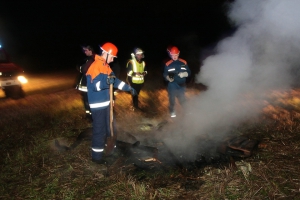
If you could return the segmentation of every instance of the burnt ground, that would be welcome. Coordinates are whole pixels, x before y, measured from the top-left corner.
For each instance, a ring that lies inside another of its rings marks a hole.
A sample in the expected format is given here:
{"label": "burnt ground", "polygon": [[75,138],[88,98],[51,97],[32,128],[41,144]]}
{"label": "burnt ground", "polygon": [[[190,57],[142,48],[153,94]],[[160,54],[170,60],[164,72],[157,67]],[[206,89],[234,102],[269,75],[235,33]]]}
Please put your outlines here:
{"label": "burnt ground", "polygon": [[[41,91],[49,92],[31,92],[23,99],[17,100],[1,99],[1,124],[11,123],[13,126],[4,130],[5,135],[1,135],[2,161],[13,170],[16,162],[12,156],[17,149],[13,148],[9,141],[18,142],[20,149],[26,149],[30,152],[37,148],[46,140],[49,146],[34,157],[23,157],[24,163],[19,163],[16,173],[23,169],[25,173],[14,181],[20,185],[20,190],[14,190],[15,185],[9,183],[5,191],[9,194],[13,194],[21,199],[27,196],[21,191],[25,191],[29,181],[29,186],[37,191],[41,191],[37,197],[45,193],[46,185],[53,184],[53,180],[59,180],[61,186],[68,188],[70,182],[79,186],[77,195],[86,193],[91,185],[83,183],[91,179],[97,180],[100,185],[107,183],[105,189],[97,192],[93,192],[92,199],[99,197],[111,197],[103,190],[111,190],[112,185],[119,185],[121,181],[135,185],[135,195],[137,195],[137,187],[146,184],[148,189],[146,193],[140,191],[139,196],[169,199],[218,199],[222,198],[237,199],[259,199],[264,198],[275,199],[294,198],[298,196],[299,181],[298,177],[299,153],[299,106],[300,93],[298,88],[287,91],[276,91],[270,92],[265,106],[260,116],[235,128],[228,137],[244,136],[259,142],[251,155],[246,156],[231,149],[224,155],[224,146],[227,147],[226,138],[217,139],[204,134],[194,139],[189,145],[175,151],[164,142],[166,138],[179,139],[184,138],[189,134],[178,127],[180,120],[185,116],[181,107],[177,104],[178,118],[169,118],[167,94],[163,82],[151,79],[145,85],[140,95],[140,101],[141,111],[131,111],[131,96],[125,92],[118,92],[115,100],[114,113],[116,129],[118,136],[118,146],[113,155],[107,158],[108,168],[104,174],[96,167],[90,166],[90,121],[84,117],[84,112],[79,93],[72,88],[73,77],[62,75],[55,82],[55,89],[44,90],[44,85],[39,85]],[[189,99],[196,95],[201,95],[205,88],[201,85],[189,84],[186,95]],[[70,147],[82,131],[87,133],[74,150],[60,149],[55,144],[55,139],[62,145]],[[67,82],[68,88],[60,89],[58,81]],[[119,192],[120,198],[130,195],[129,190],[126,194],[114,190],[114,194]],[[37,119],[33,120],[29,117],[39,114],[41,121]],[[3,174],[12,177],[2,165]],[[61,110],[67,113],[58,115],[48,113],[54,113]],[[61,198],[60,193],[56,191],[57,199]],[[47,78],[42,78],[43,83],[47,84]],[[131,146],[138,141],[139,145]],[[48,80],[53,80],[50,74]],[[35,160],[32,165],[29,160]],[[11,166],[9,160],[14,161]],[[41,183],[37,180],[46,180]]]}

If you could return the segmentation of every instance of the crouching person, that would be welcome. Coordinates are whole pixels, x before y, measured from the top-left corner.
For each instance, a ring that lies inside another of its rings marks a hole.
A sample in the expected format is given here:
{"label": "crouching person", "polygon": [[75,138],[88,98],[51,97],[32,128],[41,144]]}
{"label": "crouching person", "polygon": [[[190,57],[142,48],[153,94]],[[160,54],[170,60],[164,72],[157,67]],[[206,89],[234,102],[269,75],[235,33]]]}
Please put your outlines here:
{"label": "crouching person", "polygon": [[99,164],[105,164],[105,161],[103,159],[103,155],[105,146],[106,138],[110,136],[110,84],[113,84],[114,88],[125,91],[130,91],[134,96],[136,93],[136,91],[124,82],[116,78],[115,78],[114,74],[109,65],[114,59],[117,55],[118,49],[114,44],[110,43],[106,43],[101,46],[102,53],[100,56],[95,54],[95,61],[91,65],[88,70],[86,74],[87,79],[88,99],[90,107],[92,113],[93,123],[93,132],[91,148],[92,148],[92,161]]}

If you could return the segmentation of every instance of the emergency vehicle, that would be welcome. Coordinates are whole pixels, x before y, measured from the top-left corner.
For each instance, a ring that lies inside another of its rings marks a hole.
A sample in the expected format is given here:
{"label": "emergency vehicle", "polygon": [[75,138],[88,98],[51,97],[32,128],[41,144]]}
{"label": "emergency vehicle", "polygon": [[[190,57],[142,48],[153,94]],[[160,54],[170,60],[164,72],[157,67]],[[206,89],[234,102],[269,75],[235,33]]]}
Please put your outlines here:
{"label": "emergency vehicle", "polygon": [[20,67],[14,63],[10,61],[9,56],[5,50],[0,46],[0,90],[1,88],[4,92],[7,98],[18,99],[24,97],[24,92],[22,88],[23,83],[24,84],[28,82],[24,75],[24,70]]}

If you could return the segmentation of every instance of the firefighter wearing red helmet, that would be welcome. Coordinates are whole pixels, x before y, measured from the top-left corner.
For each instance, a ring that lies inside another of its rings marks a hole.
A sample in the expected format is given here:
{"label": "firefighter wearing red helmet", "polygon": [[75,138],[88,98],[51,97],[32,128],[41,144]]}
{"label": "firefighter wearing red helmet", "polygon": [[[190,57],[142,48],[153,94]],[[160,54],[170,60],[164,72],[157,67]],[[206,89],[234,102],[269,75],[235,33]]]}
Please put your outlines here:
{"label": "firefighter wearing red helmet", "polygon": [[178,100],[182,106],[186,99],[185,96],[186,82],[186,78],[190,76],[191,72],[186,61],[180,58],[179,57],[180,52],[178,48],[176,46],[172,46],[167,48],[167,51],[171,59],[165,64],[163,75],[165,79],[167,82],[167,88],[169,100],[169,109],[171,117],[176,117],[176,113],[174,108],[175,106],[175,98],[179,99]]}
{"label": "firefighter wearing red helmet", "polygon": [[134,96],[137,92],[130,86],[124,82],[115,77],[114,74],[109,65],[114,59],[117,55],[118,49],[114,44],[110,43],[105,43],[100,47],[102,51],[101,55],[95,55],[95,61],[91,65],[88,70],[86,74],[87,79],[87,83],[88,99],[92,115],[93,123],[92,121],[93,129],[92,142],[91,146],[92,152],[92,161],[99,164],[104,164],[105,162],[102,157],[105,146],[106,138],[110,136],[110,84],[113,84],[113,87],[125,91],[130,91]]}
{"label": "firefighter wearing red helmet", "polygon": [[144,54],[143,50],[139,48],[135,48],[134,51],[134,53],[131,53],[131,58],[127,63],[126,70],[127,68],[127,81],[130,86],[131,86],[136,90],[137,94],[138,95],[132,96],[132,101],[133,105],[132,110],[134,110],[139,109],[138,102],[138,96],[142,87],[143,87],[145,79],[146,74],[147,76],[147,71],[145,62],[143,61],[144,55]]}

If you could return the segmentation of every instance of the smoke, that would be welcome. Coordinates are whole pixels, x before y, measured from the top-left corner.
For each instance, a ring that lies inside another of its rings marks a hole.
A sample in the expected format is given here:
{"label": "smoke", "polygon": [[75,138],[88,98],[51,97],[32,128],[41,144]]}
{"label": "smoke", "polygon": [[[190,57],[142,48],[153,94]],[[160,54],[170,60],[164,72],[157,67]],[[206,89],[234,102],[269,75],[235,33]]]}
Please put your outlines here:
{"label": "smoke", "polygon": [[[180,139],[179,143],[174,142],[174,138],[164,141],[171,146],[176,147],[183,146],[187,147],[197,136],[207,134],[215,138],[225,136],[235,126],[244,121],[253,118],[259,114],[263,105],[261,101],[266,93],[272,89],[285,89],[289,88],[297,76],[300,62],[300,13],[298,9],[300,6],[300,0],[237,0],[229,6],[228,17],[231,22],[237,27],[237,31],[231,36],[219,42],[216,48],[216,54],[206,58],[203,63],[200,73],[196,75],[196,82],[204,84],[208,86],[208,90],[189,101],[185,108],[186,116],[182,119],[181,130],[184,134]],[[185,140],[187,145],[183,145]]]}

